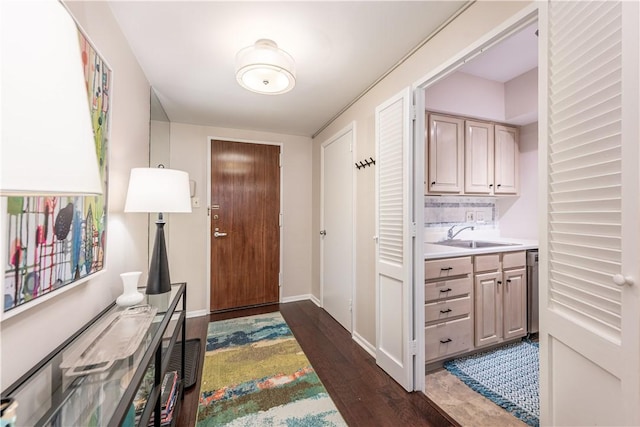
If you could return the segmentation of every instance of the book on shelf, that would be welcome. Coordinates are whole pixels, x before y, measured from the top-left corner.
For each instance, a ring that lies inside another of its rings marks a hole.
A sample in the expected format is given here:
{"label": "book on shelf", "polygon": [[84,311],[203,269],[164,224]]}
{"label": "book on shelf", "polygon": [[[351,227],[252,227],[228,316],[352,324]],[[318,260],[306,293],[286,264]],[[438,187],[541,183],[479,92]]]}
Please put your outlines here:
{"label": "book on shelf", "polygon": [[[161,386],[161,394],[160,398],[161,406],[161,425],[166,425],[170,424],[173,418],[174,409],[176,405],[179,384],[177,371],[170,371],[165,374]],[[153,389],[153,371],[150,375],[145,375],[134,401],[134,405],[136,413],[136,421],[138,421],[144,410],[150,393]],[[153,425],[154,419],[154,413],[152,412],[149,423],[149,425]]]}

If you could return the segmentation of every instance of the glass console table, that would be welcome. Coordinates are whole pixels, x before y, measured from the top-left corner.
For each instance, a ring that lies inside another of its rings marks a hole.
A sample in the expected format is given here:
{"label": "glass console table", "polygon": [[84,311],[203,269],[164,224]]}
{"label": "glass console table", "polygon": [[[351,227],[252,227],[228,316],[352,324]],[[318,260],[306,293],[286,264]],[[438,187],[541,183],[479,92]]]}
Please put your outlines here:
{"label": "glass console table", "polygon": [[[175,403],[172,420],[176,421],[183,394],[182,384],[185,370],[186,302],[186,282],[172,285],[171,294],[157,299],[159,295],[145,296],[140,308],[127,309],[117,306],[114,302],[2,393],[2,398],[10,397],[18,401],[16,425],[43,426],[146,426],[150,424],[160,427],[162,420],[162,384],[176,343],[181,341]],[[148,312],[148,320],[141,328],[138,321],[119,322],[113,319],[120,319],[135,310]],[[78,369],[69,365],[89,354],[106,358],[107,362],[89,362]],[[126,355],[118,354],[109,348],[126,347]],[[112,341],[106,340],[107,346],[98,337],[110,335]],[[135,334],[136,339],[129,339],[128,334]]]}

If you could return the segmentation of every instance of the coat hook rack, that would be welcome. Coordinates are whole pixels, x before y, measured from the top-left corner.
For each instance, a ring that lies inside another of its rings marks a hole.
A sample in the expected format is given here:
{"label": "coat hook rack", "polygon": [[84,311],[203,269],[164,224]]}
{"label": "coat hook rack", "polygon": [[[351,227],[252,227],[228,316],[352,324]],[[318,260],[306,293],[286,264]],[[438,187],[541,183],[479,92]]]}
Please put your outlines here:
{"label": "coat hook rack", "polygon": [[358,170],[362,168],[364,168],[368,166],[375,165],[376,161],[371,157],[368,157],[370,158],[359,162],[356,162],[355,165],[356,166]]}

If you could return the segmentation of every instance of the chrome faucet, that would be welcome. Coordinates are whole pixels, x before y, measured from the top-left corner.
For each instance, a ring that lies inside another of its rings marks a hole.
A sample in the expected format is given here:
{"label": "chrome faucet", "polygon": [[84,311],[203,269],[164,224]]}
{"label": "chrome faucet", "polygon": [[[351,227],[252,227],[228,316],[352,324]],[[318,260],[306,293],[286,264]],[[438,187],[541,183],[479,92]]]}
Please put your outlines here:
{"label": "chrome faucet", "polygon": [[467,226],[462,228],[456,232],[454,234],[453,230],[457,225],[458,224],[454,225],[448,230],[447,234],[447,238],[450,240],[452,239],[465,229],[469,229],[474,230],[474,226]]}

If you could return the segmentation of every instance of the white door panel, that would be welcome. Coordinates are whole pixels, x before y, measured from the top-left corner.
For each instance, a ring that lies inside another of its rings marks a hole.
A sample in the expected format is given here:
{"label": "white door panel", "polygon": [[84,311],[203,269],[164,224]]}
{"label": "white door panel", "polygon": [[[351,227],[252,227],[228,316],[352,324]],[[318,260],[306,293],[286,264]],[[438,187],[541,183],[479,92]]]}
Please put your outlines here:
{"label": "white door panel", "polygon": [[[640,271],[638,255],[640,205],[638,195],[640,185],[638,144],[640,115],[638,82],[640,9],[637,2],[574,2],[552,1],[540,9],[540,84],[549,89],[540,96],[541,132],[540,160],[544,170],[540,183],[543,196],[541,206],[542,229],[540,245],[540,339],[541,425],[640,425],[640,313],[638,308]],[[615,275],[630,276],[636,283],[619,286],[612,280]]]}
{"label": "white door panel", "polygon": [[354,140],[354,132],[353,125],[350,126],[323,144],[321,148],[321,202],[322,208],[321,226],[323,234],[321,238],[321,287],[323,308],[347,330],[352,333],[352,320],[353,268],[354,264],[353,247],[354,235],[353,212],[353,161],[352,148]]}
{"label": "white door panel", "polygon": [[376,135],[376,230],[377,236],[376,257],[376,363],[408,391],[413,391],[413,366],[414,352],[412,348],[413,334],[413,289],[412,276],[413,260],[411,211],[412,205],[411,126],[411,119],[409,114],[410,98],[410,89],[407,88],[377,108],[375,117]]}

